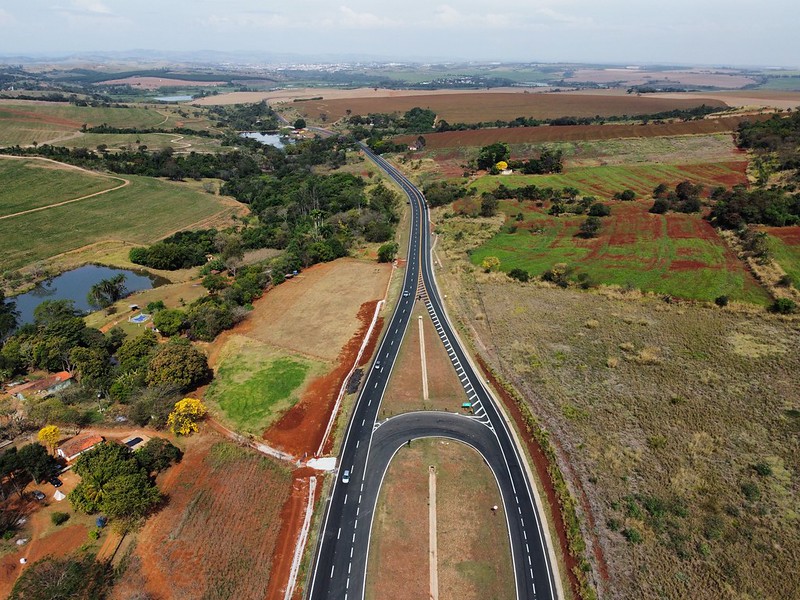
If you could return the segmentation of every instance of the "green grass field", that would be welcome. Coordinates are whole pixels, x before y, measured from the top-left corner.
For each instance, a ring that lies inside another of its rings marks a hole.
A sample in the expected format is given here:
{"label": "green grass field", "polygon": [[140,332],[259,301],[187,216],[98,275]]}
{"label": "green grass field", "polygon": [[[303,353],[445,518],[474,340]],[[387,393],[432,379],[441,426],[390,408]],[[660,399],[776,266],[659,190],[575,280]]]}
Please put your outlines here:
{"label": "green grass field", "polygon": [[88,133],[65,140],[57,145],[73,148],[78,147],[96,150],[97,146],[103,144],[107,146],[109,151],[120,150],[136,151],[140,145],[145,145],[150,150],[158,150],[166,148],[172,148],[177,152],[185,151],[208,152],[218,151],[222,149],[218,139],[195,136],[184,136],[176,134],[160,133],[138,134],[104,134]]}
{"label": "green grass field", "polygon": [[206,393],[206,398],[217,404],[226,418],[238,431],[257,434],[262,432],[273,421],[298,401],[298,392],[310,373],[317,371],[318,363],[293,355],[272,351],[264,344],[242,338],[236,338],[224,349],[225,355],[219,365],[213,382]]}
{"label": "green grass field", "polygon": [[500,182],[510,188],[533,184],[539,187],[551,187],[556,188],[575,187],[584,195],[591,195],[603,199],[609,199],[614,193],[627,189],[631,189],[641,196],[649,195],[655,186],[662,182],[673,185],[686,180],[712,187],[746,182],[745,173],[746,161],[701,164],[679,165],[656,164],[623,166],[582,167],[570,169],[560,174],[542,175],[482,176],[472,184],[480,192],[494,190]]}
{"label": "green grass field", "polygon": [[80,197],[119,186],[123,181],[98,174],[94,175],[66,167],[62,168],[46,161],[4,158],[0,160],[0,180],[4,183],[0,188],[0,216],[3,216]]}
{"label": "green grass field", "polygon": [[[560,262],[575,268],[573,277],[585,272],[595,283],[623,285],[684,298],[709,301],[726,294],[732,299],[761,304],[768,303],[769,296],[755,281],[731,250],[727,248],[711,226],[698,215],[669,214],[664,216],[648,214],[649,202],[613,202],[611,217],[604,218],[599,237],[587,240],[577,236],[583,216],[568,215],[553,217],[527,203],[523,206],[515,201],[501,202],[501,208],[508,216],[506,226],[518,226],[512,234],[507,227],[472,252],[470,259],[477,266],[489,255],[500,259],[502,272],[520,267],[536,277]],[[524,221],[516,221],[514,217],[522,211]]]}
{"label": "green grass field", "polygon": [[[87,200],[7,219],[0,220],[0,252],[4,269],[13,269],[103,240],[111,239],[143,244],[153,242],[176,230],[189,227],[222,212],[225,208],[218,198],[188,184],[180,184],[146,177],[126,176],[132,183],[128,186]],[[27,178],[40,178],[44,181],[50,170],[29,167],[39,173],[25,174]],[[10,179],[3,178],[4,185],[13,185]],[[38,194],[38,188],[33,188],[29,195]]]}
{"label": "green grass field", "polygon": [[777,228],[769,228],[769,248],[772,255],[775,260],[792,279],[796,288],[800,289],[800,225],[795,227]]}

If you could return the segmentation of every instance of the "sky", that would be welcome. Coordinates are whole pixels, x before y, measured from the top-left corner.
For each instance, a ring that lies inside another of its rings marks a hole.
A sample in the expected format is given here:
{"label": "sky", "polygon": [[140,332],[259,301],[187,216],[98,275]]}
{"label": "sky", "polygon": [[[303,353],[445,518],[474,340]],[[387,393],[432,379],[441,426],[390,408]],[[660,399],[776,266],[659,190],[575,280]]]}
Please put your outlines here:
{"label": "sky", "polygon": [[1,0],[0,5],[0,55],[54,55],[94,51],[124,51],[139,49],[181,52],[207,50],[272,54],[288,53],[312,57],[358,55],[393,60],[461,60],[527,62],[572,62],[650,64],[800,66],[800,3],[783,1],[703,0],[487,0],[280,0]]}

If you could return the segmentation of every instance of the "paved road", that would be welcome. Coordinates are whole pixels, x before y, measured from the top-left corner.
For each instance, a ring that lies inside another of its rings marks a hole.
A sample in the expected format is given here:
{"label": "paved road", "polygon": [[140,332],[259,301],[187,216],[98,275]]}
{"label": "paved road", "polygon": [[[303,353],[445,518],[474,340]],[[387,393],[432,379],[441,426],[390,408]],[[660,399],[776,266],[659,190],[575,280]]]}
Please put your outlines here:
{"label": "paved road", "polygon": [[[313,600],[327,598],[340,600],[363,599],[370,530],[380,484],[389,461],[397,447],[409,439],[442,435],[469,443],[481,452],[497,477],[507,514],[518,599],[557,598],[555,582],[526,470],[509,430],[451,328],[437,289],[431,261],[430,225],[424,195],[388,162],[364,148],[365,153],[402,187],[410,201],[412,216],[408,260],[400,299],[376,354],[374,367],[369,370],[347,431],[340,459],[339,476],[333,487],[325,515],[309,596]],[[377,424],[378,412],[419,288],[433,322],[475,411],[471,417],[428,412],[400,416]],[[349,483],[341,481],[344,470],[350,471]]]}

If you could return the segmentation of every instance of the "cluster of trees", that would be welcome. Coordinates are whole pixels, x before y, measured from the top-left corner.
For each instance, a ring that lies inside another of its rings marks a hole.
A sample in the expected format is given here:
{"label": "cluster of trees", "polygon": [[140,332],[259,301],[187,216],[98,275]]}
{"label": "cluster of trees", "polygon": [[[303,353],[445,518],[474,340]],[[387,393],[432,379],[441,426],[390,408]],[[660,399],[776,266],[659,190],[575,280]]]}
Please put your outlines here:
{"label": "cluster of trees", "polygon": [[758,154],[774,153],[777,158],[776,169],[781,170],[792,170],[800,168],[800,113],[794,112],[788,116],[775,114],[768,120],[750,122],[746,121],[740,124],[738,132],[738,144],[741,148],[753,150]]}
{"label": "cluster of trees", "polygon": [[[38,483],[44,481],[54,473],[57,466],[56,462],[44,446],[36,442],[25,445],[20,448],[12,447],[0,455],[0,498],[4,501],[14,494],[22,498],[25,487],[32,481]],[[8,522],[0,517],[0,535],[14,526],[14,522]]]}
{"label": "cluster of trees", "polygon": [[[78,383],[62,390],[53,397],[29,401],[28,420],[34,426],[48,423],[86,425],[95,420],[98,395],[130,406],[130,415],[137,424],[163,427],[171,410],[182,392],[207,382],[212,377],[205,355],[184,338],[175,338],[161,345],[153,332],[145,331],[138,338],[127,338],[120,328],[113,328],[106,334],[87,326],[70,300],[44,301],[35,310],[33,323],[22,326],[7,339],[0,352],[4,377],[10,377],[37,368],[53,372],[67,370],[76,376]],[[220,330],[213,309],[198,308],[188,316],[190,333],[193,327],[201,333]]]}
{"label": "cluster of trees", "polygon": [[701,200],[701,195],[704,190],[703,186],[699,184],[693,184],[689,181],[683,181],[676,185],[673,191],[666,184],[662,183],[655,187],[653,191],[654,205],[650,208],[650,212],[656,214],[663,214],[669,211],[674,211],[686,213],[694,213],[699,211],[702,205]]}
{"label": "cluster of trees", "polygon": [[510,160],[510,148],[506,142],[497,142],[481,148],[473,165],[478,169],[486,170],[493,174],[499,173],[498,164],[505,163],[507,167],[525,174],[538,174],[559,173],[563,170],[562,154],[560,150],[543,149],[538,156],[523,160]]}
{"label": "cluster of trees", "polygon": [[154,437],[140,450],[132,452],[127,446],[113,442],[104,442],[79,456],[73,468],[82,479],[68,497],[75,509],[90,514],[101,512],[115,521],[117,526],[124,530],[146,517],[161,501],[162,497],[155,483],[154,476],[182,458],[182,452],[166,440]]}
{"label": "cluster of trees", "polygon": [[786,189],[774,188],[756,188],[749,190],[743,186],[735,186],[730,189],[718,188],[713,190],[710,197],[715,201],[709,216],[712,222],[717,226],[730,229],[737,229],[749,224],[761,224],[781,227],[800,223],[800,195],[789,193]]}
{"label": "cluster of trees", "polygon": [[107,597],[113,585],[114,579],[113,567],[110,562],[98,562],[90,553],[62,558],[46,557],[28,566],[14,584],[9,600],[41,600],[72,599],[101,600]]}
{"label": "cluster of trees", "polygon": [[161,270],[172,270],[188,268],[206,263],[206,255],[215,251],[215,244],[218,234],[217,229],[204,229],[195,231],[180,231],[148,247],[135,247],[130,250],[129,257],[133,263]]}
{"label": "cluster of trees", "polygon": [[239,131],[270,131],[279,129],[280,122],[277,116],[265,101],[253,104],[221,105],[209,107],[209,111],[217,121],[216,126],[220,128],[226,127]]}
{"label": "cluster of trees", "polygon": [[85,125],[80,129],[85,133],[116,134],[132,134],[132,135],[157,133],[162,134],[168,134],[189,135],[197,137],[202,137],[211,138],[220,136],[206,129],[194,129],[182,127],[170,128],[171,129],[138,127],[114,127],[104,123],[100,125],[89,127]]}
{"label": "cluster of trees", "polygon": [[429,206],[434,207],[443,206],[472,195],[471,191],[467,189],[465,185],[445,182],[447,181],[437,181],[423,185],[423,192]]}

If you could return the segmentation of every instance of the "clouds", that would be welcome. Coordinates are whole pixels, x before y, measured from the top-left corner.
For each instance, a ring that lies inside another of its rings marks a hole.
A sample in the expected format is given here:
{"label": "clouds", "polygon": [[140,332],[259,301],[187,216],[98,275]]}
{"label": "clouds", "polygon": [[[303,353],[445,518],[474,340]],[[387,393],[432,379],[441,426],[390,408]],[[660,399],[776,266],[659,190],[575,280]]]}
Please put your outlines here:
{"label": "clouds", "polygon": [[[319,56],[355,53],[401,60],[415,58],[527,61],[659,62],[720,64],[791,64],[800,61],[800,41],[793,28],[800,19],[800,4],[762,0],[759,11],[745,10],[744,0],[667,0],[657,3],[622,0],[507,0],[496,4],[480,0],[403,0],[399,2],[364,0],[293,0],[289,2],[257,0],[2,0],[0,11],[0,53],[57,52],[128,49],[245,51],[264,54],[289,53]],[[71,35],[59,35],[67,27]]]}

